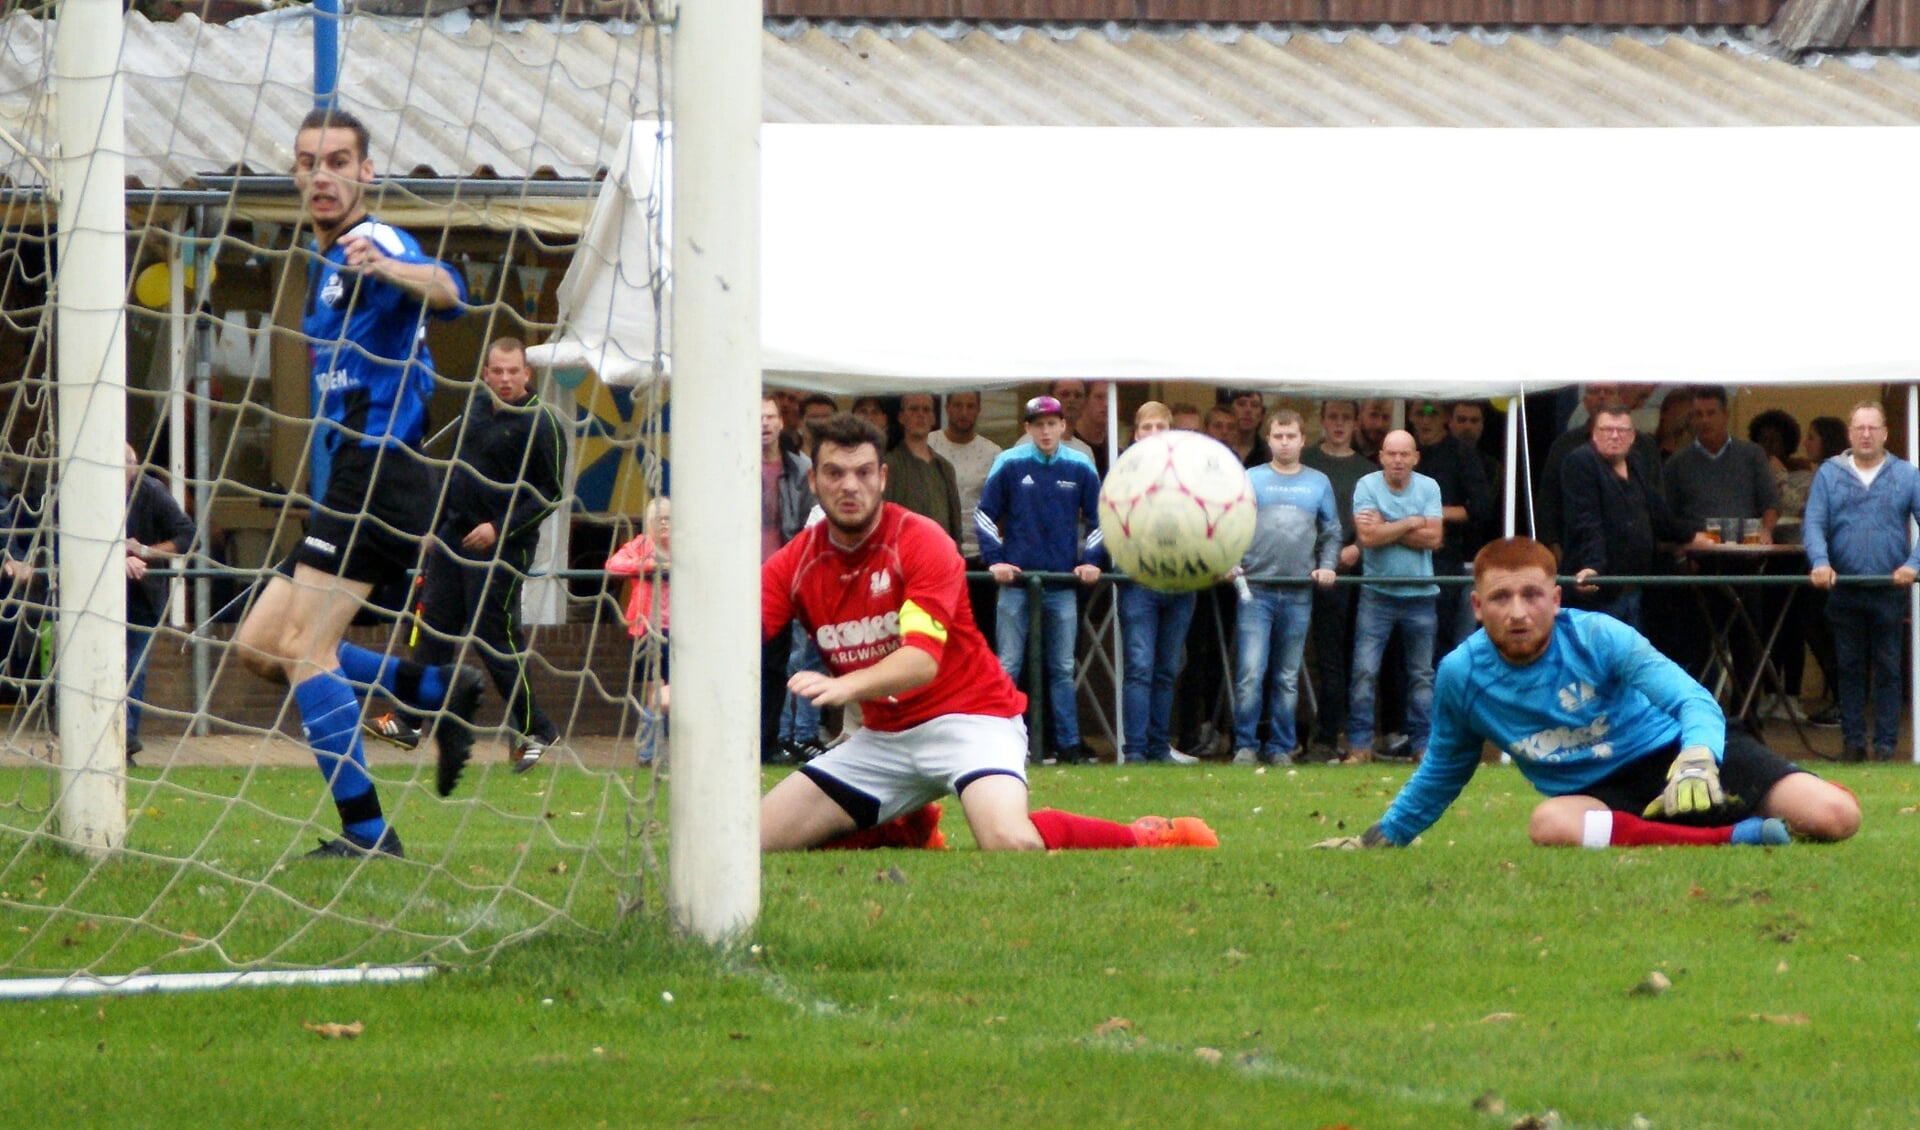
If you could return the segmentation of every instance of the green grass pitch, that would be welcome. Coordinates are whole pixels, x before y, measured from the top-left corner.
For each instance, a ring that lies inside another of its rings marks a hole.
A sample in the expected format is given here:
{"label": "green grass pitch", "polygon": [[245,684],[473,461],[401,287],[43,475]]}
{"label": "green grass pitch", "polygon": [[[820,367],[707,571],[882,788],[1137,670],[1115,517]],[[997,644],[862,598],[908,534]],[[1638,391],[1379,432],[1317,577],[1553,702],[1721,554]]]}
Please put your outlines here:
{"label": "green grass pitch", "polygon": [[[1034,769],[1034,802],[1100,816],[1198,813],[1220,832],[1220,850],[990,856],[974,851],[954,805],[946,809],[951,852],[820,853],[766,858],[762,917],[750,941],[727,955],[673,939],[658,914],[614,920],[623,820],[571,816],[618,799],[604,778],[576,772],[487,777],[479,804],[445,805],[408,793],[399,823],[414,854],[447,859],[439,874],[409,868],[407,881],[305,866],[259,877],[279,901],[340,899],[357,922],[390,913],[473,920],[465,945],[492,953],[417,984],[386,988],[272,990],[3,1003],[5,1122],[17,1126],[1050,1126],[1507,1127],[1554,1109],[1565,1127],[1920,1127],[1920,896],[1912,879],[1920,842],[1913,766],[1839,767],[1829,774],[1861,795],[1866,819],[1854,842],[1778,849],[1539,850],[1523,839],[1532,792],[1512,769],[1484,769],[1455,808],[1412,849],[1324,853],[1308,845],[1376,818],[1405,769],[1104,768]],[[277,856],[295,832],[265,810],[312,805],[313,773],[279,769],[248,788],[264,813],[220,825],[217,842],[236,871]],[[94,880],[100,910],[141,908],[179,932],[217,928],[196,882],[157,896],[140,885],[161,871],[127,863]],[[45,930],[40,913],[0,906],[0,929],[37,938],[15,965],[137,956],[143,944],[106,928]],[[26,852],[0,875],[15,899],[37,873],[52,897],[88,903],[67,860]],[[212,819],[165,792],[134,838],[201,835]],[[521,943],[515,923],[543,906],[568,907],[558,926]],[[358,1039],[325,1039],[304,1024],[360,1022]],[[257,945],[278,923],[265,912],[234,944]],[[1633,992],[1655,970],[1672,981],[1659,995]]]}

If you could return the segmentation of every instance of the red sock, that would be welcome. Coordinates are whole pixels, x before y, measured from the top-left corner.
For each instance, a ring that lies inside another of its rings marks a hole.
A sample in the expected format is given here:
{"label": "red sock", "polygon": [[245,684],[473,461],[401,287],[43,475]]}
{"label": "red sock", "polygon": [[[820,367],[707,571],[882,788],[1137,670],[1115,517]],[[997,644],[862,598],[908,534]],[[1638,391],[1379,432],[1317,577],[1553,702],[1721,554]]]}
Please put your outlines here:
{"label": "red sock", "polygon": [[836,837],[816,846],[815,850],[862,850],[887,847],[899,848],[943,850],[946,845],[939,829],[942,808],[937,802],[930,802],[922,807],[870,828],[858,830]]}
{"label": "red sock", "polygon": [[1647,820],[1625,812],[1613,811],[1609,846],[1686,845],[1711,845],[1726,844],[1731,841],[1732,826],[1704,827],[1692,827]]}
{"label": "red sock", "polygon": [[1130,825],[1049,809],[1031,812],[1030,819],[1049,850],[1134,848],[1138,846],[1138,839]]}

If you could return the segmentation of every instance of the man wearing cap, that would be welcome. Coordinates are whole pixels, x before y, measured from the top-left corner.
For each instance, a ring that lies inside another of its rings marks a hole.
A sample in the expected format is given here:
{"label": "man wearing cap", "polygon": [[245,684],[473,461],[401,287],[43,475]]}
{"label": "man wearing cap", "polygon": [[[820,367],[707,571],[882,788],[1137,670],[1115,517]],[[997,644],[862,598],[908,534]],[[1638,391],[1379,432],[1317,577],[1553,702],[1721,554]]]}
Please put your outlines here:
{"label": "man wearing cap", "polygon": [[[1097,507],[1100,478],[1090,459],[1062,446],[1067,429],[1064,407],[1053,395],[1029,399],[1023,412],[1029,442],[1014,447],[998,456],[982,490],[975,516],[982,560],[1001,587],[996,612],[998,660],[1011,679],[1018,680],[1025,658],[1028,627],[1028,589],[1020,583],[1023,570],[1073,574],[1084,585],[1093,585],[1101,573],[1095,564],[1100,538]],[[1080,741],[1073,676],[1077,613],[1072,589],[1052,588],[1040,593],[1046,697],[1054,728],[1054,747],[1059,761],[1083,761],[1088,755]]]}

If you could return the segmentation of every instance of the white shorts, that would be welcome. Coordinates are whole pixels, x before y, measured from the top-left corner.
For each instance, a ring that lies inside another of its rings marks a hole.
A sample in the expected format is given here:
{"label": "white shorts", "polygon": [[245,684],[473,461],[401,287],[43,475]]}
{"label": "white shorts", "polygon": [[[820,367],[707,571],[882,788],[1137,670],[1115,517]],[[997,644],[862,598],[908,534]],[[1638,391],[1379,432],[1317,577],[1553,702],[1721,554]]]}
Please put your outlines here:
{"label": "white shorts", "polygon": [[958,794],[966,785],[985,775],[1008,775],[1024,782],[1029,739],[1023,719],[963,714],[943,715],[901,732],[887,732],[864,729],[799,769],[843,808],[862,828],[885,822],[947,794]]}

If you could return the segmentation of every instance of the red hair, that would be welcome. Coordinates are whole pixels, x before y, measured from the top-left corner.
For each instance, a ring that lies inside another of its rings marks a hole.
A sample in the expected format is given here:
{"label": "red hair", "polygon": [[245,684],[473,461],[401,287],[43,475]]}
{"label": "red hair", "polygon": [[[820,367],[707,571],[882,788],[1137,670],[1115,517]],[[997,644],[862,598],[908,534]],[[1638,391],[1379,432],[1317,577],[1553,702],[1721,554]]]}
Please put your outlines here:
{"label": "red hair", "polygon": [[1491,570],[1517,570],[1529,568],[1540,568],[1550,580],[1556,576],[1557,563],[1551,551],[1530,537],[1521,536],[1490,541],[1479,550],[1473,562],[1475,576],[1479,577]]}

